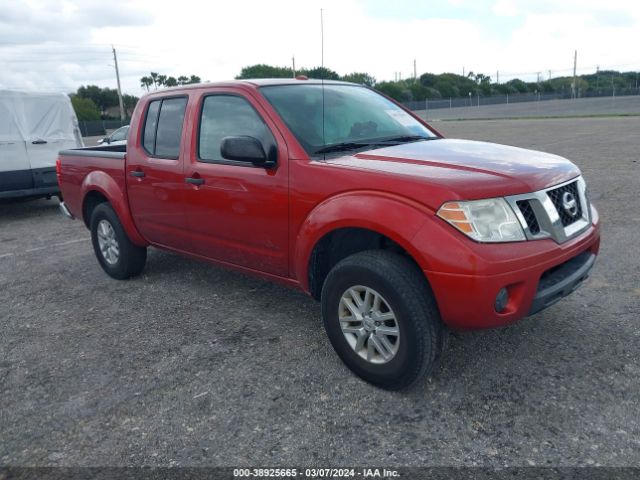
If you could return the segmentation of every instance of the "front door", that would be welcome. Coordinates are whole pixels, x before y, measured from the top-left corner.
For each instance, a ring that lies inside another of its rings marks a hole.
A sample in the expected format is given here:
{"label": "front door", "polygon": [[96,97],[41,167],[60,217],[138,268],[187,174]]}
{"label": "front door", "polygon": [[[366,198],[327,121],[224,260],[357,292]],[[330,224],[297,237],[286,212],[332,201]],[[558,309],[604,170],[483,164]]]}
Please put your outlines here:
{"label": "front door", "polygon": [[[208,92],[199,99],[196,119],[200,127],[195,129],[186,169],[187,176],[201,184],[189,184],[185,207],[195,253],[220,261],[280,276],[288,276],[288,157],[284,140],[255,99],[230,90],[222,89],[216,92]],[[277,164],[271,168],[257,167],[250,163],[227,160],[221,157],[220,148],[223,137],[242,135],[258,138],[267,152],[277,148]]]}
{"label": "front door", "polygon": [[129,142],[127,154],[126,173],[129,201],[134,223],[144,238],[154,244],[184,251],[190,251],[191,247],[188,234],[184,206],[186,187],[184,180],[184,168],[183,125],[188,103],[188,96],[166,97],[150,101],[146,107],[145,119],[140,136],[135,142]]}

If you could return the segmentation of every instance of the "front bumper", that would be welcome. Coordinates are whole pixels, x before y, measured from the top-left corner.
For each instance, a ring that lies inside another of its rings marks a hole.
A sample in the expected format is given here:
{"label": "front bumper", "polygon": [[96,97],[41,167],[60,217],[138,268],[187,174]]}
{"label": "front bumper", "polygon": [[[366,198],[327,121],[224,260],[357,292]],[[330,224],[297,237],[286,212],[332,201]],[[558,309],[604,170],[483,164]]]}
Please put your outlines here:
{"label": "front bumper", "polygon": [[[511,249],[499,244],[477,246],[476,249],[503,249],[493,254],[505,262],[493,263],[490,268],[482,269],[471,263],[468,272],[442,272],[426,270],[424,272],[429,281],[437,301],[442,319],[449,327],[470,329],[498,327],[510,324],[544,309],[573,292],[589,275],[599,251],[600,239],[598,213],[592,208],[593,223],[586,231],[569,241],[560,245],[549,239],[524,242],[520,245],[527,244],[527,253],[517,258],[518,246],[513,243]],[[509,300],[505,308],[498,313],[495,308],[496,297],[502,288],[507,288]]]}
{"label": "front bumper", "polygon": [[532,315],[550,306],[571,293],[587,279],[595,263],[596,255],[590,251],[586,251],[562,264],[545,272],[538,283],[538,288],[528,315]]}

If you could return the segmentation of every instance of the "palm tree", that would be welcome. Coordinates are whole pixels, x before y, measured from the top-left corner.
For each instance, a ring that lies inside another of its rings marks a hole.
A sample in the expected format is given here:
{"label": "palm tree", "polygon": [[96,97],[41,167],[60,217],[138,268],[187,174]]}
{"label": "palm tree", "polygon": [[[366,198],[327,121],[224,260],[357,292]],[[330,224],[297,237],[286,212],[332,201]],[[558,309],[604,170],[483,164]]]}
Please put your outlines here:
{"label": "palm tree", "polygon": [[163,87],[166,86],[167,75],[158,75],[157,81],[158,85],[159,86]]}
{"label": "palm tree", "polygon": [[188,83],[192,84],[196,84],[201,83],[201,79],[199,76],[195,75],[191,75],[189,79]]}
{"label": "palm tree", "polygon": [[165,82],[165,86],[168,87],[173,87],[178,85],[178,82],[175,77],[171,76],[168,76]]}
{"label": "palm tree", "polygon": [[180,85],[184,85],[188,83],[189,82],[189,78],[185,76],[179,76],[177,79],[178,84]]}
{"label": "palm tree", "polygon": [[143,76],[140,80],[142,89],[143,88],[146,88],[147,91],[149,91],[149,87],[153,84],[153,81],[151,77],[147,76]]}
{"label": "palm tree", "polygon": [[150,76],[151,78],[155,89],[157,89],[158,83],[158,73],[156,72],[150,72]]}

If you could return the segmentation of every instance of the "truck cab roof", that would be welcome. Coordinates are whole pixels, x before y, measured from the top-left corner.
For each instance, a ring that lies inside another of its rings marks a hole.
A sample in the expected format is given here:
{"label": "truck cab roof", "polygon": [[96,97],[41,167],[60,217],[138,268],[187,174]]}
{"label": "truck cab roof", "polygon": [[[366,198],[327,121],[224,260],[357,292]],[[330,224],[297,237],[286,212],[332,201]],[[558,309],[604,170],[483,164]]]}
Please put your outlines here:
{"label": "truck cab roof", "polygon": [[165,94],[199,89],[229,87],[237,87],[242,86],[256,88],[266,86],[289,85],[307,85],[312,84],[316,85],[320,84],[331,85],[343,85],[360,86],[356,83],[333,80],[311,79],[287,78],[266,78],[264,79],[246,79],[199,83],[166,88],[159,90],[155,90],[145,95],[146,96],[167,95]]}

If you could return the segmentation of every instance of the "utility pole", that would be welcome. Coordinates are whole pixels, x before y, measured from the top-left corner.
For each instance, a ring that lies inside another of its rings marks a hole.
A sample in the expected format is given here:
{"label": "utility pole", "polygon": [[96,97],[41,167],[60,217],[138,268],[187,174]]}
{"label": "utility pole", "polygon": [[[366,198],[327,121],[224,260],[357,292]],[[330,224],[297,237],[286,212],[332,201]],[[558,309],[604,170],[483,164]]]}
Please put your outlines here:
{"label": "utility pole", "polygon": [[417,72],[416,63],[416,59],[414,59],[413,63],[414,79],[415,81],[417,78]]}
{"label": "utility pole", "polygon": [[119,72],[116,51],[112,44],[113,55],[114,57],[115,68],[117,80],[117,84],[119,103],[120,115],[121,121],[125,121],[125,114],[123,102]]}
{"label": "utility pole", "polygon": [[499,71],[496,71],[496,82],[497,84],[501,83],[499,81]]}
{"label": "utility pole", "polygon": [[293,56],[292,59],[292,66],[293,78],[297,77],[296,76],[295,58],[295,56]]}
{"label": "utility pole", "polygon": [[577,59],[577,50],[575,50],[574,53],[574,61],[573,72],[572,93],[572,98],[576,98],[577,79],[576,79]]}
{"label": "utility pole", "polygon": [[615,97],[615,90],[614,79],[614,75],[612,72],[611,77],[611,83],[612,93],[612,97]]}
{"label": "utility pole", "polygon": [[465,77],[465,67],[463,66],[462,76]]}
{"label": "utility pole", "polygon": [[537,84],[540,84],[541,77],[541,73],[543,72],[537,72]]}

